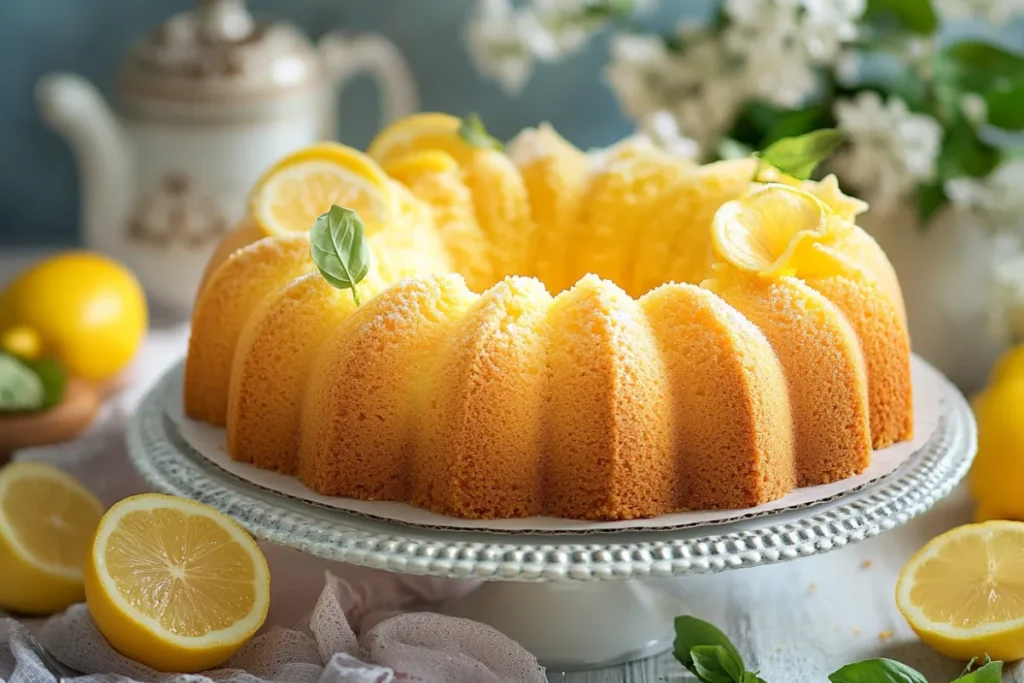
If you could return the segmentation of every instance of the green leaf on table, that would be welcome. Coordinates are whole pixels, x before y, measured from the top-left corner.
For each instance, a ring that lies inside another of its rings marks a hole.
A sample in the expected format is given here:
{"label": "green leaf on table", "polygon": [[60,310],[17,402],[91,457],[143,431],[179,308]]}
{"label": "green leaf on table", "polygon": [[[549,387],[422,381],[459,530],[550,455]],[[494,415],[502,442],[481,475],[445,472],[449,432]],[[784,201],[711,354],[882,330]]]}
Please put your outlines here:
{"label": "green leaf on table", "polygon": [[939,180],[968,176],[973,177],[982,177],[987,175],[1001,163],[1001,154],[999,149],[989,144],[980,138],[976,129],[965,119],[960,117],[947,128],[943,137],[942,146],[937,161],[937,175]]}
{"label": "green leaf on table", "polygon": [[469,145],[478,149],[486,149],[500,151],[503,149],[502,143],[491,135],[487,130],[482,120],[479,115],[475,113],[471,113],[463,119],[458,130],[459,137]]}
{"label": "green leaf on table", "polygon": [[744,671],[742,679],[742,683],[766,683],[756,672]]}
{"label": "green leaf on table", "polygon": [[977,669],[971,672],[966,672],[954,680],[960,683],[1000,683],[1002,671],[1003,662],[999,661],[989,661],[984,665]]}
{"label": "green leaf on table", "polygon": [[743,683],[744,669],[742,661],[735,656],[722,645],[699,645],[691,648],[690,652],[695,673],[704,683]]}
{"label": "green leaf on table", "polygon": [[45,387],[40,377],[27,366],[13,356],[5,353],[0,352],[0,412],[10,412],[33,411],[41,409],[44,405],[45,399]]}
{"label": "green leaf on table", "polygon": [[368,274],[371,256],[363,222],[354,210],[334,205],[330,210],[317,218],[311,230],[310,237],[312,259],[323,277],[334,287],[340,289],[351,289],[353,299],[358,306],[360,302],[356,286]]}
{"label": "green leaf on table", "polygon": [[911,667],[891,659],[880,658],[867,660],[847,665],[830,674],[828,678],[831,683],[927,683],[925,677]]}
{"label": "green leaf on table", "polygon": [[918,224],[923,227],[929,226],[930,220],[939,209],[949,201],[945,193],[943,183],[939,182],[922,184],[918,186],[916,199]]}
{"label": "green leaf on table", "polygon": [[1022,77],[1014,81],[1006,79],[1001,79],[992,85],[984,94],[987,110],[988,122],[992,125],[1007,130],[1024,130],[1024,73]]}
{"label": "green leaf on table", "polygon": [[843,134],[835,129],[822,129],[801,136],[785,138],[774,142],[757,155],[760,159],[787,174],[801,180],[809,178],[818,164],[823,161],[835,151],[843,141]]}
{"label": "green leaf on table", "polygon": [[673,647],[674,656],[682,665],[696,675],[696,671],[691,651],[695,648],[703,646],[719,646],[725,651],[730,659],[738,662],[740,671],[745,668],[739,652],[724,633],[712,624],[691,616],[678,616],[674,621],[675,637]]}
{"label": "green leaf on table", "polygon": [[35,373],[42,383],[44,390],[42,409],[49,409],[59,404],[63,399],[65,393],[68,377],[67,372],[62,364],[54,358],[42,358],[34,360],[22,362]]}
{"label": "green leaf on table", "polygon": [[870,20],[891,20],[915,33],[926,35],[934,34],[938,27],[938,18],[930,0],[868,0],[865,13],[865,17]]}

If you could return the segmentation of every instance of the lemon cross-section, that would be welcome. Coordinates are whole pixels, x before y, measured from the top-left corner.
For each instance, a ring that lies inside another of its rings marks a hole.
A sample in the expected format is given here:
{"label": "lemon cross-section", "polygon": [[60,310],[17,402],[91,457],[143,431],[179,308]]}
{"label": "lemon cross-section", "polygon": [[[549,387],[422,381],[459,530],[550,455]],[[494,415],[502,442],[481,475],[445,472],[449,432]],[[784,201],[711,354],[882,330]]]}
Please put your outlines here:
{"label": "lemon cross-section", "polygon": [[86,596],[94,621],[112,646],[123,654],[159,670],[187,672],[206,670],[224,662],[261,627],[269,607],[269,571],[263,554],[241,526],[213,509],[189,500],[156,494],[145,494],[120,501],[103,517],[94,540],[86,573]]}
{"label": "lemon cross-section", "polygon": [[1009,661],[1024,658],[1024,522],[993,521],[961,526],[935,538],[913,557],[901,571],[896,591],[897,606],[920,638],[942,653],[963,660],[983,656]]}
{"label": "lemon cross-section", "polygon": [[95,496],[69,475],[49,464],[25,462],[10,464],[0,470],[0,607],[24,613],[43,614],[59,611],[84,598],[83,571],[91,538],[104,509]]}

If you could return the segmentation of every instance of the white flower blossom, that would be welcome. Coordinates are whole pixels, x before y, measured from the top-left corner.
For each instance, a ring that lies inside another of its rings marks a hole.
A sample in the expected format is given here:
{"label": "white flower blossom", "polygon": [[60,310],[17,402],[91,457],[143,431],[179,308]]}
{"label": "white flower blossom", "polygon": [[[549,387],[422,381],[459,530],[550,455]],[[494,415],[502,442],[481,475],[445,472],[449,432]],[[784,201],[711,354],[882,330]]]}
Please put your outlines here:
{"label": "white flower blossom", "polygon": [[975,93],[966,93],[961,100],[961,110],[970,122],[977,126],[984,125],[987,121],[988,113],[987,102],[983,97]]}
{"label": "white flower blossom", "polygon": [[994,25],[1001,25],[1018,15],[1024,14],[1024,0],[934,0],[934,5],[939,14],[945,19],[960,20],[978,17]]}
{"label": "white flower blossom", "polygon": [[522,34],[523,20],[508,0],[479,0],[473,19],[467,24],[465,37],[471,57],[478,71],[484,76],[496,80],[506,92],[517,93],[524,87],[533,69],[534,58]]}
{"label": "white flower blossom", "polygon": [[667,113],[674,117],[681,133],[706,148],[731,125],[746,96],[745,87],[728,63],[728,56],[713,36],[684,30],[681,37],[684,48],[682,52],[671,52],[660,39],[651,36],[617,35],[612,42],[612,59],[605,76],[625,112],[636,121],[645,122],[660,113]]}
{"label": "white flower blossom", "polygon": [[1021,190],[1024,185],[1024,161],[1011,161],[1001,165],[984,178],[957,178],[946,181],[944,188],[951,203],[955,208],[977,215],[993,230],[1000,233],[1015,233],[1024,241],[1024,194]]}
{"label": "white flower blossom", "polygon": [[844,47],[858,37],[857,21],[864,13],[866,0],[726,0],[725,11],[731,22],[724,32],[723,40],[729,51],[744,60],[747,86],[751,92],[779,106],[790,108],[798,106],[810,95],[817,84],[813,67],[820,65],[834,65],[844,54]]}
{"label": "white flower blossom", "polygon": [[940,124],[931,117],[910,112],[903,100],[891,96],[885,103],[876,92],[866,91],[858,94],[854,99],[837,100],[834,111],[839,128],[845,132],[850,142],[849,148],[836,156],[832,164],[848,184],[857,188],[874,207],[881,211],[892,208],[895,203],[910,193],[917,184],[933,178],[943,132]]}

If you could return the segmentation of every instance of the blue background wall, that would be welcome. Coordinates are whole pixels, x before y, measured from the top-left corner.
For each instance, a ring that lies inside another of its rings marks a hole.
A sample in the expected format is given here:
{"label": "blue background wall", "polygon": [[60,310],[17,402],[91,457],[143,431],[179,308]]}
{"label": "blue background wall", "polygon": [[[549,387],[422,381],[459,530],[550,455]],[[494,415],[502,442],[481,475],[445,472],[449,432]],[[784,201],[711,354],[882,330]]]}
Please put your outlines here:
{"label": "blue background wall", "polygon": [[[166,16],[193,7],[191,0],[1,0],[0,5],[0,247],[33,244],[71,244],[77,240],[79,198],[76,165],[66,142],[42,124],[35,107],[33,88],[38,78],[49,71],[70,70],[86,75],[110,95],[117,65],[136,38],[159,24]],[[589,51],[560,64],[539,69],[521,98],[507,98],[495,84],[482,81],[474,71],[460,37],[472,0],[251,0],[250,6],[257,15],[288,18],[316,37],[334,28],[383,33],[397,44],[411,63],[419,83],[423,108],[459,112],[479,111],[494,134],[505,139],[526,125],[547,119],[580,146],[606,144],[632,129],[599,76],[606,53],[606,41],[597,41]],[[345,92],[340,111],[343,141],[362,147],[371,139],[376,119],[376,94],[368,82],[355,82]],[[661,15],[650,20],[668,26],[681,14],[699,15],[708,4],[703,0],[663,0]]]}

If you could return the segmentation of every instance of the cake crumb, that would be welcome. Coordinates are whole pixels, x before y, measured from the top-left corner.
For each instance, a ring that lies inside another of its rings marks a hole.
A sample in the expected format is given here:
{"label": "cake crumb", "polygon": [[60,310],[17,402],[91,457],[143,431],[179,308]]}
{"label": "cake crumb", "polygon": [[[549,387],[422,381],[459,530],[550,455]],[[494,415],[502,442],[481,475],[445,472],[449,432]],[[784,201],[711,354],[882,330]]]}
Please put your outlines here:
{"label": "cake crumb", "polygon": [[853,628],[852,631],[853,635],[860,635],[862,631],[858,628]]}
{"label": "cake crumb", "polygon": [[889,630],[878,633],[878,639],[881,641],[887,641],[893,638],[893,631]]}
{"label": "cake crumb", "polygon": [[817,588],[817,587],[816,583],[812,583],[807,587],[807,592],[808,594],[812,594],[816,592]]}
{"label": "cake crumb", "polygon": [[873,562],[870,560],[865,559],[861,564],[860,567],[865,570],[870,568],[873,566]]}

